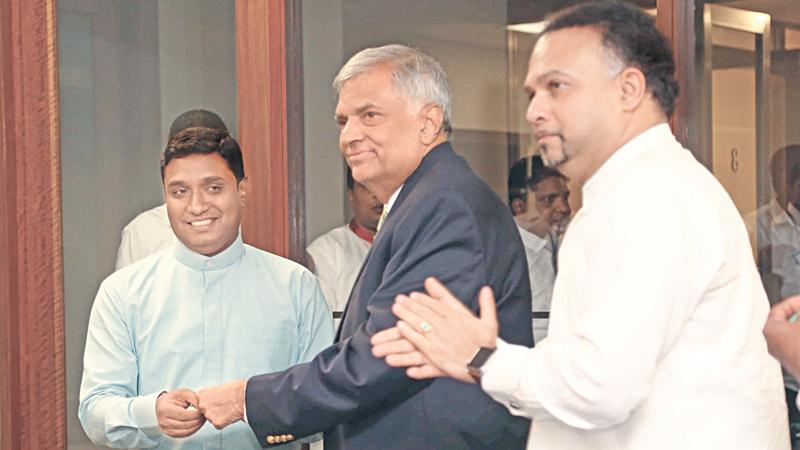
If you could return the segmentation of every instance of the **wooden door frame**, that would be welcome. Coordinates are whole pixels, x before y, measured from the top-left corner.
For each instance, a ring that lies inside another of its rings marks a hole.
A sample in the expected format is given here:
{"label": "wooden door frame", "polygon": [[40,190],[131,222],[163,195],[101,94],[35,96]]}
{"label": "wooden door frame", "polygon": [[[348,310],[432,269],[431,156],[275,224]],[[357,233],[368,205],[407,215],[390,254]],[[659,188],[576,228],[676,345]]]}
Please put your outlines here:
{"label": "wooden door frame", "polygon": [[[0,315],[0,450],[66,449],[64,311],[61,203],[60,146],[56,0],[0,0],[0,184]],[[300,35],[300,2],[289,0],[270,0],[263,2],[236,0],[237,76],[240,134],[251,185],[250,202],[243,224],[244,238],[252,244],[301,261],[305,245],[302,120],[302,59]]]}

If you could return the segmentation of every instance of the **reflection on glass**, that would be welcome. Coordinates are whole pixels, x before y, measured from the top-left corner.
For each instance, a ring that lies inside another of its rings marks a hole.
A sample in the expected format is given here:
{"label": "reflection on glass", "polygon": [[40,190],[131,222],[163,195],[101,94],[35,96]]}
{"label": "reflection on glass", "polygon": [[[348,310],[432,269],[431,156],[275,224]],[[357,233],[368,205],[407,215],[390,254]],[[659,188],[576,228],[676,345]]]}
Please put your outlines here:
{"label": "reflection on glass", "polygon": [[171,121],[183,110],[202,107],[218,112],[236,135],[235,13],[234,1],[198,0],[118,0],[58,0],[58,19],[62,167],[67,385],[67,428],[69,449],[93,449],[77,419],[78,395],[88,317],[99,284],[114,268],[122,227],[136,215],[163,202],[159,165],[160,156]]}
{"label": "reflection on glass", "polygon": [[[800,3],[784,1],[758,2],[741,0],[707,3],[697,0],[697,12],[702,15],[703,29],[698,31],[698,77],[700,96],[696,109],[700,111],[698,127],[704,146],[697,153],[728,191],[745,220],[764,287],[771,303],[800,292],[800,145],[800,127],[795,126],[800,112],[796,106],[800,96]],[[800,428],[800,415],[795,404],[799,382],[786,372],[784,376],[793,447],[798,448],[797,432]]]}

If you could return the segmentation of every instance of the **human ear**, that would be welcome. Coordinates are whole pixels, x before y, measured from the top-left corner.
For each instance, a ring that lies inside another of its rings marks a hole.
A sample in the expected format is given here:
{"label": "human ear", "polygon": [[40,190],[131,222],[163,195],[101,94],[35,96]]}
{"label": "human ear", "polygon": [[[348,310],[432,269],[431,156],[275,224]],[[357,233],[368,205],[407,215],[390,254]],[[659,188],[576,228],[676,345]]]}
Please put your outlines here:
{"label": "human ear", "polygon": [[622,103],[623,110],[630,111],[635,110],[640,105],[642,101],[648,93],[646,78],[640,69],[632,67],[628,67],[621,72],[617,77]]}
{"label": "human ear", "polygon": [[427,145],[433,143],[439,136],[441,131],[444,118],[444,113],[441,107],[437,105],[429,105],[424,107],[420,113],[420,138],[423,144]]}
{"label": "human ear", "polygon": [[248,180],[245,176],[238,184],[238,190],[240,195],[241,203],[243,206],[246,204],[247,194]]}

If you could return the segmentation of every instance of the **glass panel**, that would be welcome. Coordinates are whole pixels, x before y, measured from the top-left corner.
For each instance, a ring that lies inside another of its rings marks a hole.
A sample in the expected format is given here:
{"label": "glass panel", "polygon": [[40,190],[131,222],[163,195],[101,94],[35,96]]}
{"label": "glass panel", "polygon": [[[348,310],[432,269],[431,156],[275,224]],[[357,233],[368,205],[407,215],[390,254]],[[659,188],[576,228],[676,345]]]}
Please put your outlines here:
{"label": "glass panel", "polygon": [[235,135],[237,127],[236,106],[235,12],[233,0],[58,0],[62,168],[67,382],[67,428],[69,449],[94,449],[78,422],[77,413],[84,347],[89,313],[100,282],[114,270],[122,227],[137,215],[163,202],[159,166],[160,152],[164,147],[171,122],[180,113],[188,109],[202,108],[217,112]]}
{"label": "glass panel", "polygon": [[[701,148],[694,149],[698,158],[710,168],[731,196],[745,221],[766,292],[771,303],[800,292],[800,215],[796,214],[800,201],[800,129],[797,125],[800,112],[795,106],[800,94],[800,52],[798,48],[800,33],[800,3],[790,0],[764,1],[744,0],[715,2],[711,4],[697,0],[698,23],[704,24],[698,32],[698,57],[697,64],[700,98],[694,106],[697,112]],[[784,377],[792,431],[793,447],[798,449],[797,432],[800,428],[800,417],[794,400],[797,394],[798,381],[786,373]]]}

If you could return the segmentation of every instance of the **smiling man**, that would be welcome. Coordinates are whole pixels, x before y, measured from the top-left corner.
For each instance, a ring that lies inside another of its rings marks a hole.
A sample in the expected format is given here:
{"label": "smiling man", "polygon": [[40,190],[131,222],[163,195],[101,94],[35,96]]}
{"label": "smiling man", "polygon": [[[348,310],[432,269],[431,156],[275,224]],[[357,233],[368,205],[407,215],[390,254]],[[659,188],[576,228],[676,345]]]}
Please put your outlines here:
{"label": "smiling man", "polygon": [[[365,185],[385,206],[386,216],[352,291],[335,343],[309,362],[278,373],[267,374],[199,392],[201,412],[218,427],[246,418],[263,445],[276,444],[275,436],[302,436],[326,429],[325,450],[344,449],[512,449],[524,446],[529,421],[512,415],[475,386],[447,380],[415,381],[370,354],[370,335],[393,325],[396,320],[390,309],[396,295],[420,288],[427,273],[445,279],[464,299],[474,299],[481,285],[491,285],[498,294],[498,317],[503,326],[502,337],[521,345],[531,346],[530,297],[524,251],[510,213],[499,198],[473,172],[447,141],[450,130],[450,99],[445,75],[438,62],[418,50],[398,45],[363,50],[351,58],[340,71],[333,84],[339,95],[335,116],[340,129],[339,144],[356,181]],[[467,302],[468,307],[477,309],[476,302]]]}
{"label": "smiling man", "polygon": [[295,263],[244,244],[239,233],[242,211],[246,198],[246,183],[241,153],[237,142],[224,130],[192,127],[172,136],[161,160],[168,219],[179,242],[116,272],[103,281],[92,309],[86,345],[78,414],[85,431],[95,444],[124,448],[178,449],[183,448],[255,449],[261,447],[245,424],[218,431],[192,406],[197,404],[196,388],[280,369],[308,360],[332,341],[333,335],[330,315],[314,275]]}
{"label": "smiling man", "polygon": [[414,378],[448,375],[465,382],[476,383],[512,413],[533,419],[528,449],[575,450],[789,450],[783,387],[778,363],[769,356],[761,329],[767,317],[768,303],[754,263],[744,224],[733,202],[717,180],[673,136],[667,123],[677,92],[672,55],[650,16],[628,3],[603,1],[582,3],[553,18],[538,39],[531,56],[524,88],[531,98],[526,112],[546,163],[582,185],[583,205],[568,227],[560,252],[559,270],[554,289],[548,337],[533,349],[507,343],[498,333],[490,289],[482,290],[481,317],[477,318],[432,278],[426,285],[430,297],[420,293],[400,298],[393,310],[402,320],[396,328],[374,336],[375,356],[384,356],[392,366],[410,366],[407,373]]}

